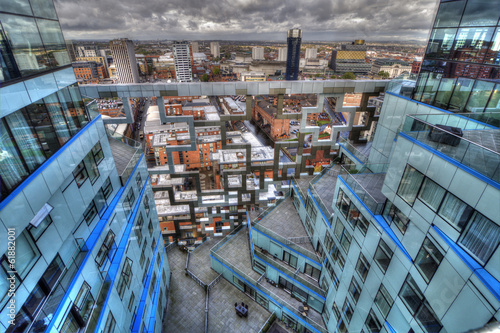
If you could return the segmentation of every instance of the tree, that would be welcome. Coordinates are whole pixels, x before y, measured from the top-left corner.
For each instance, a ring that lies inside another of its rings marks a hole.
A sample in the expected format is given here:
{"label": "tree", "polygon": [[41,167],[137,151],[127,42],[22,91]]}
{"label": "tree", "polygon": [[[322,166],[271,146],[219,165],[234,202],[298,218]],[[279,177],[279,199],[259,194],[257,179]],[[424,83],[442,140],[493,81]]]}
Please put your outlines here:
{"label": "tree", "polygon": [[342,79],[355,80],[355,76],[354,73],[350,72],[347,72],[342,75]]}
{"label": "tree", "polygon": [[202,76],[202,79],[200,79],[204,82],[208,82],[208,76],[205,72]]}
{"label": "tree", "polygon": [[377,75],[383,77],[381,78],[387,79],[391,76],[390,75],[388,72],[384,71],[379,71]]}
{"label": "tree", "polygon": [[213,72],[214,75],[219,75],[220,73],[220,68],[218,67],[214,67],[212,72]]}

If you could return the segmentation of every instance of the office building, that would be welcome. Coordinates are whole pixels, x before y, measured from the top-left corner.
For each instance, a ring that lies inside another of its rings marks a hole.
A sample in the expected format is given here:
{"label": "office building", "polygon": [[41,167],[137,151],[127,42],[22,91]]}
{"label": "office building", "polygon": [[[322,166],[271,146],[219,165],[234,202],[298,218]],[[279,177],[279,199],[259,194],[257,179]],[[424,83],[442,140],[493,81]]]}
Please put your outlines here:
{"label": "office building", "polygon": [[317,49],[315,48],[307,48],[305,54],[305,59],[316,59],[317,57]]}
{"label": "office building", "polygon": [[422,63],[423,58],[421,57],[415,57],[412,63],[411,68],[411,74],[415,74],[418,75],[420,71]]}
{"label": "office building", "polygon": [[[428,68],[417,83],[425,87],[412,98],[403,95],[414,81],[399,79],[391,81],[387,88],[379,116],[374,140],[367,145],[356,144],[341,138],[338,161],[314,176],[290,180],[290,190],[274,209],[248,215],[248,224],[212,249],[211,258],[212,267],[234,285],[298,332],[467,332],[488,326],[492,332],[500,329],[500,168],[500,123],[497,103],[490,107],[498,113],[484,112],[488,102],[482,101],[485,94],[496,99],[493,84],[489,93],[467,96],[468,100],[478,98],[474,103],[483,102],[478,112],[459,113],[454,105],[442,108],[415,100],[425,93],[427,98],[432,95],[429,78],[441,79],[439,87],[445,83],[440,67]],[[449,20],[458,20],[464,24],[484,22],[481,16],[489,17],[492,8],[485,8],[482,16],[476,1],[442,1],[434,24],[450,26]],[[473,87],[484,87],[489,82],[475,78]],[[442,14],[454,8],[454,16]],[[495,8],[495,25],[500,10]],[[432,33],[428,51],[434,41]],[[441,89],[436,88],[435,101]],[[454,77],[459,81],[467,78]]]}
{"label": "office building", "polygon": [[371,66],[371,71],[373,74],[377,74],[382,71],[388,73],[390,78],[394,78],[404,74],[410,74],[413,65],[405,61],[396,59],[383,58],[374,60]]}
{"label": "office building", "polygon": [[[211,53],[215,59],[220,57],[220,47],[219,42],[211,42],[210,45],[210,49]],[[193,52],[195,52],[194,50]]]}
{"label": "office building", "polygon": [[367,46],[364,40],[356,40],[350,44],[341,44],[340,49],[332,50],[332,53],[330,63],[330,68],[336,73],[342,74],[343,73],[350,72],[358,74],[365,74],[369,73],[371,69],[371,65],[365,61],[366,56]]}
{"label": "office building", "polygon": [[176,80],[179,82],[192,82],[193,78],[192,72],[193,62],[193,58],[191,46],[188,41],[176,41],[173,45],[173,51],[175,66],[175,70]]}
{"label": "office building", "polygon": [[252,47],[252,59],[255,60],[263,60],[265,59],[264,54],[264,48],[262,47]]}
{"label": "office building", "polygon": [[80,45],[76,47],[77,51],[77,57],[95,57],[100,55],[97,50],[97,49],[95,45]]}
{"label": "office building", "polygon": [[287,34],[287,49],[286,72],[286,80],[297,80],[298,78],[299,70],[300,52],[302,36],[302,31],[299,29],[290,29]]}
{"label": "office building", "polygon": [[282,62],[286,62],[287,60],[287,48],[285,47],[280,47],[278,50],[278,56],[276,60]]}
{"label": "office building", "polygon": [[138,83],[140,79],[138,70],[137,61],[135,55],[134,45],[132,41],[125,38],[110,41],[110,47],[113,58],[113,63],[115,66],[118,79],[119,83]]}
{"label": "office building", "polygon": [[191,46],[192,46],[193,53],[199,53],[199,42],[191,42]]}
{"label": "office building", "polygon": [[78,81],[82,82],[93,83],[98,83],[104,79],[108,77],[107,72],[104,66],[100,63],[92,61],[77,61],[72,63],[73,69],[76,77]]}
{"label": "office building", "polygon": [[[161,320],[164,316],[170,271],[159,227],[156,222],[158,218],[146,165],[140,145],[129,146],[133,141],[108,135],[101,116],[96,112],[95,101],[84,105],[69,58],[63,65],[50,56],[55,52],[66,52],[66,46],[52,2],[44,2],[44,6],[24,6],[17,2],[2,8],[0,33],[7,39],[2,54],[3,60],[0,93],[0,179],[1,183],[0,208],[0,331],[9,333],[34,332],[161,332]],[[46,54],[26,66],[24,46],[29,44],[35,54]]]}

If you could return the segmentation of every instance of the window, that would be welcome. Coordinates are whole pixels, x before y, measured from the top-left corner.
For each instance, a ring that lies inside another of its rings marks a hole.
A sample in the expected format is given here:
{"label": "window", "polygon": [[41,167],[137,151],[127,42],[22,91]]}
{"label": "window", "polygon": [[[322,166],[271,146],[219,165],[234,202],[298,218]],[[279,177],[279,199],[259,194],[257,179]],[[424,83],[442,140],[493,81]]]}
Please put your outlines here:
{"label": "window", "polygon": [[337,207],[344,217],[348,217],[347,216],[351,202],[350,198],[346,195],[342,189],[339,189],[339,192],[337,202]]}
{"label": "window", "polygon": [[399,296],[408,309],[412,316],[416,313],[422,302],[424,298],[422,293],[411,276],[412,275],[408,275],[400,291]]}
{"label": "window", "polygon": [[268,309],[269,305],[269,303],[268,299],[264,297],[264,296],[259,293],[256,293],[256,302],[262,306],[266,309]]}
{"label": "window", "polygon": [[90,225],[97,214],[97,209],[93,200],[91,202],[84,212],[83,214],[83,218],[86,222],[87,225]]}
{"label": "window", "polygon": [[332,253],[332,258],[336,261],[339,266],[342,271],[343,269],[345,264],[345,260],[340,251],[338,247],[336,247]]}
{"label": "window", "polygon": [[[333,285],[336,290],[338,286],[337,283],[337,277],[334,271],[332,264],[331,264],[329,259],[327,259],[325,265],[325,267],[330,276],[330,278],[333,282]],[[325,282],[325,279],[323,279],[323,282]]]}
{"label": "window", "polygon": [[115,332],[116,322],[113,316],[111,311],[110,311],[107,318],[104,328],[103,332],[101,333],[111,333]]}
{"label": "window", "polygon": [[140,261],[140,265],[142,269],[144,267],[145,255],[147,245],[147,241],[145,241],[142,248],[141,252]]}
{"label": "window", "polygon": [[127,257],[124,264],[122,268],[121,274],[116,288],[118,293],[120,297],[120,299],[123,299],[123,296],[126,288],[129,288],[132,278],[132,265],[133,263],[131,259]]}
{"label": "window", "polygon": [[144,222],[142,214],[139,213],[139,217],[138,217],[136,226],[134,227],[134,231],[139,245],[142,241],[142,229]]}
{"label": "window", "polygon": [[418,198],[432,209],[435,211],[437,211],[446,191],[444,189],[428,178],[426,178],[419,193]]}
{"label": "window", "polygon": [[150,219],[148,226],[149,235],[151,238],[153,231],[153,225],[151,220]]}
{"label": "window", "polygon": [[294,268],[298,267],[297,266],[297,264],[298,258],[295,256],[286,251],[283,251],[283,261],[284,261]]}
{"label": "window", "polygon": [[443,256],[437,247],[427,238],[424,241],[422,246],[419,251],[415,260],[415,265],[418,270],[426,282],[429,283],[443,258]]}
{"label": "window", "polygon": [[500,227],[478,212],[475,212],[458,242],[462,247],[474,257],[479,260],[480,263],[485,264],[494,252],[500,241]]}
{"label": "window", "polygon": [[317,214],[317,212],[314,206],[313,200],[309,197],[308,196],[306,203],[306,209],[308,214],[313,222],[315,223]]}
{"label": "window", "polygon": [[337,219],[334,231],[334,234],[339,241],[341,240],[342,235],[344,231],[344,227],[340,219]]}
{"label": "window", "polygon": [[340,315],[340,311],[338,307],[334,301],[332,308],[332,313],[333,313],[335,317],[337,322],[339,321],[341,316]]}
{"label": "window", "polygon": [[319,279],[321,272],[320,270],[306,263],[305,266],[304,270],[304,274],[305,274],[311,277],[316,280],[320,280]]}
{"label": "window", "polygon": [[439,210],[438,214],[455,228],[459,231],[461,231],[470,217],[472,213],[473,209],[462,201],[450,193],[447,193],[443,202]]}
{"label": "window", "polygon": [[150,209],[149,202],[149,197],[146,195],[145,194],[144,201],[144,209],[146,213],[146,216],[149,216]]}
{"label": "window", "polygon": [[372,333],[378,333],[380,332],[382,327],[380,322],[373,311],[374,310],[370,310],[370,311],[365,322],[365,326],[367,330],[367,332]]}
{"label": "window", "polygon": [[30,233],[34,240],[37,241],[48,227],[53,221],[49,214],[40,222],[37,227],[34,226],[30,224],[27,229]]}
{"label": "window", "polygon": [[397,192],[398,195],[409,204],[413,205],[414,202],[423,179],[424,175],[409,165],[407,165]]}
{"label": "window", "polygon": [[257,260],[254,260],[254,268],[259,272],[262,274],[264,274],[266,271],[266,265],[263,264]]}
{"label": "window", "polygon": [[92,148],[91,152],[94,160],[97,165],[104,159],[104,156],[100,142],[96,142],[98,143]]}
{"label": "window", "polygon": [[83,160],[88,176],[93,185],[99,176],[98,164],[96,162],[94,158],[92,150],[85,156]]}
{"label": "window", "polygon": [[342,312],[344,313],[344,320],[345,320],[347,324],[349,324],[352,318],[354,312],[352,307],[348,299],[346,299],[344,304]]}
{"label": "window", "polygon": [[327,253],[330,253],[334,245],[334,244],[333,240],[331,236],[327,231],[325,238],[325,249]]}
{"label": "window", "polygon": [[131,294],[128,305],[128,310],[129,312],[132,311],[132,308],[134,304],[135,300],[135,296],[134,292],[131,292]]}
{"label": "window", "polygon": [[86,282],[84,282],[78,293],[74,303],[75,307],[75,310],[78,314],[81,319],[85,322],[87,322],[90,316],[92,309],[94,305],[95,301],[91,293],[90,285]]}
{"label": "window", "polygon": [[151,246],[152,251],[154,252],[156,248],[156,239],[153,239]]}
{"label": "window", "polygon": [[407,216],[398,209],[393,203],[388,200],[386,206],[384,210],[384,216],[389,222],[389,224],[394,223],[402,234],[404,235],[409,224],[410,220]]}
{"label": "window", "polygon": [[123,202],[123,209],[126,216],[128,217],[129,214],[135,201],[135,196],[133,188],[131,187],[129,190],[127,195]]}
{"label": "window", "polygon": [[113,253],[112,249],[116,248],[114,241],[115,236],[113,232],[110,230],[107,234],[101,246],[95,259],[96,263],[100,268],[104,263],[107,257],[111,257]]}
{"label": "window", "polygon": [[385,273],[386,273],[388,267],[391,261],[393,254],[393,252],[386,243],[383,239],[380,239],[376,252],[375,251],[374,259],[377,264],[384,274]]}
{"label": "window", "polygon": [[354,304],[356,304],[360,296],[361,290],[361,289],[358,283],[353,276],[348,291],[352,298],[353,298]]}
{"label": "window", "polygon": [[360,215],[360,217],[358,220],[357,226],[363,235],[366,236],[367,230],[368,232],[369,223],[363,215]]}
{"label": "window", "polygon": [[355,228],[357,224],[361,214],[360,213],[356,206],[353,204],[351,204],[350,207],[347,218],[347,220],[350,224],[353,229]]}
{"label": "window", "polygon": [[84,161],[80,162],[73,172],[73,175],[78,187],[81,187],[86,180],[87,180],[88,176],[87,170],[86,170]]}
{"label": "window", "polygon": [[148,269],[150,265],[150,258],[148,258],[147,261],[143,274],[142,280],[142,284],[144,284],[144,283]]}
{"label": "window", "polygon": [[306,216],[305,227],[309,234],[309,235],[313,235],[314,234],[314,230],[312,225],[311,218],[308,216]]}
{"label": "window", "polygon": [[149,288],[149,296],[151,299],[154,290],[155,288],[157,276],[155,271],[153,274],[153,276],[151,280],[151,284]]}
{"label": "window", "polygon": [[370,265],[365,257],[361,252],[358,261],[356,265],[356,270],[358,273],[362,281],[365,282],[367,276],[370,268]]}
{"label": "window", "polygon": [[382,283],[376,296],[375,297],[374,303],[375,303],[382,314],[384,318],[386,318],[392,306],[394,301]]}
{"label": "window", "polygon": [[108,177],[101,188],[102,188],[104,196],[106,200],[109,198],[113,190],[112,184],[110,178]]}
{"label": "window", "polygon": [[138,172],[136,176],[136,183],[139,190],[142,188],[142,180],[140,172]]}
{"label": "window", "polygon": [[352,237],[345,229],[344,232],[340,241],[342,248],[346,251],[344,252],[348,253],[352,238]]}
{"label": "window", "polygon": [[435,332],[441,332],[442,325],[436,317],[436,315],[428,303],[424,301],[421,306],[418,310],[415,317],[416,317],[418,323],[423,330],[423,331],[428,333]]}

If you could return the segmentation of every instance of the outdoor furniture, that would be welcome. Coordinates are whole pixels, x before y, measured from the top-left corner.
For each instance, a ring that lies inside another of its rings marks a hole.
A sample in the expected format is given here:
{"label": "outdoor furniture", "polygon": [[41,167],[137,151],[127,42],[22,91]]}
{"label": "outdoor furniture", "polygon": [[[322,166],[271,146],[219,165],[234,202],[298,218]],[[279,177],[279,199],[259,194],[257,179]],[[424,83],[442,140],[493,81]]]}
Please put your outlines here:
{"label": "outdoor furniture", "polygon": [[235,308],[238,315],[238,316],[242,317],[240,316],[247,317],[248,315],[248,310],[242,305],[237,305],[236,308]]}
{"label": "outdoor furniture", "polygon": [[442,143],[453,146],[457,146],[461,141],[460,137],[464,136],[463,135],[462,129],[455,127],[447,126],[438,124],[434,126],[436,127],[432,127],[428,135],[429,140],[435,142]]}

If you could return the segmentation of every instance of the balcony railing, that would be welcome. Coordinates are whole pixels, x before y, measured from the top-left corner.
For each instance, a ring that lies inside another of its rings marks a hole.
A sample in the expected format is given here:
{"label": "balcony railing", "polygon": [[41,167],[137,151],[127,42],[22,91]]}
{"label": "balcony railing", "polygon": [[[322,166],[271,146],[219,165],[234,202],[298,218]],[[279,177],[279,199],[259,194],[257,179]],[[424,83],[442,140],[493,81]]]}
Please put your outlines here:
{"label": "balcony railing", "polygon": [[339,141],[339,143],[343,148],[349,152],[354,156],[362,163],[366,163],[368,160],[368,156],[367,156],[361,152],[346,139],[342,137],[341,137]]}
{"label": "balcony railing", "polygon": [[298,274],[295,274],[294,270],[290,269],[290,266],[285,265],[283,262],[277,259],[272,259],[265,255],[256,251],[255,256],[259,259],[265,262],[269,265],[278,268],[278,269],[305,286],[316,293],[322,296],[322,297],[326,297],[326,292],[320,288],[309,281],[305,279]]}
{"label": "balcony railing", "polygon": [[[408,136],[441,153],[446,155],[450,158],[490,179],[495,182],[500,184],[500,152],[492,149],[495,144],[499,144],[496,139],[499,129],[476,121],[474,116],[465,113],[465,118],[460,115],[408,115],[402,127],[401,132]],[[437,124],[447,126],[460,128],[464,136],[460,136],[442,127],[437,127]],[[482,142],[488,142],[492,143],[491,149],[482,144]],[[491,114],[489,119],[493,118],[495,114]],[[486,114],[482,117],[488,117]]]}
{"label": "balcony railing", "polygon": [[385,198],[380,198],[372,196],[369,192],[374,190],[372,189],[369,190],[367,184],[361,184],[355,177],[355,175],[382,173],[386,173],[388,168],[388,164],[365,164],[359,171],[355,165],[342,165],[340,172],[340,176],[350,188],[368,208],[374,215],[380,215],[383,210],[385,202]]}
{"label": "balcony railing", "polygon": [[[132,173],[135,167],[139,161],[141,156],[143,153],[142,148],[142,144],[130,138],[120,134],[114,133],[107,131],[108,137],[110,140],[114,140],[130,147],[135,150],[133,153],[126,153],[128,158],[129,158],[128,162],[125,166],[120,174],[120,178],[123,186],[125,184]],[[115,163],[117,162],[115,159]]]}

